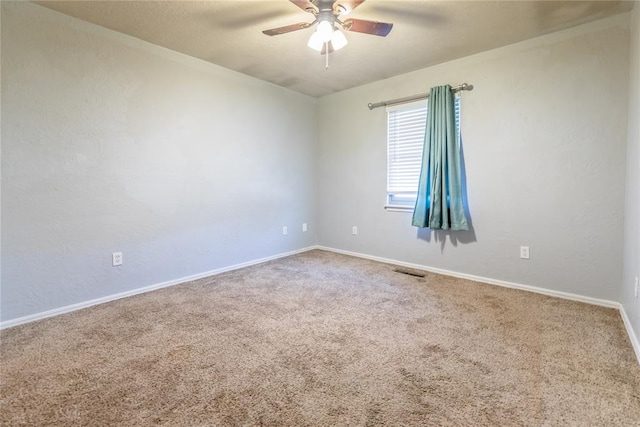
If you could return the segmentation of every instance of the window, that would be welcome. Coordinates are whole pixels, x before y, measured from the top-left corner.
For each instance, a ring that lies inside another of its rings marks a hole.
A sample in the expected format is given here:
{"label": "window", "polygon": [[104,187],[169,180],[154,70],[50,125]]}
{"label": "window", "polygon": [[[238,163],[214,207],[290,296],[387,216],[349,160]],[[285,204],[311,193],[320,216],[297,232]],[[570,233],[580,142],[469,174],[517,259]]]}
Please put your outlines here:
{"label": "window", "polygon": [[[393,210],[413,211],[415,204],[421,167],[426,122],[428,109],[426,100],[413,103],[387,107],[388,152],[387,173],[387,194],[386,209]],[[454,101],[456,120],[457,138],[460,138],[460,98],[457,94]]]}

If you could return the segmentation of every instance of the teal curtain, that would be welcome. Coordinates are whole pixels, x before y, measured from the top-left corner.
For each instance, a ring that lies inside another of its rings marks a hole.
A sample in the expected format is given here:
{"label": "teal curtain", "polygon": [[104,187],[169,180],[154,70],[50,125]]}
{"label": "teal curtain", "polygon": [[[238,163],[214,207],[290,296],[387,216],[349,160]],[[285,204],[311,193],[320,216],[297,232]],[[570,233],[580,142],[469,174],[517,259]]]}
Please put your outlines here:
{"label": "teal curtain", "polygon": [[422,162],[417,198],[412,220],[412,224],[417,227],[436,229],[468,230],[468,224],[463,205],[461,177],[461,160],[460,143],[456,126],[453,89],[448,85],[431,88],[428,103],[428,111]]}

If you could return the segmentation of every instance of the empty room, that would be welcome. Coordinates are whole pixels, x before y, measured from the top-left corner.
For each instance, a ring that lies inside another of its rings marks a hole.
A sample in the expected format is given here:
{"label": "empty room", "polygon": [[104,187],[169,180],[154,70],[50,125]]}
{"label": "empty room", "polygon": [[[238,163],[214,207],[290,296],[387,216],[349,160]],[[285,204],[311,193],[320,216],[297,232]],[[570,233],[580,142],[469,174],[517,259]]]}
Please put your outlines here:
{"label": "empty room", "polygon": [[4,426],[103,426],[158,425],[241,426],[640,426],[640,1],[235,0],[231,1],[4,1],[0,2],[1,151],[0,424]]}

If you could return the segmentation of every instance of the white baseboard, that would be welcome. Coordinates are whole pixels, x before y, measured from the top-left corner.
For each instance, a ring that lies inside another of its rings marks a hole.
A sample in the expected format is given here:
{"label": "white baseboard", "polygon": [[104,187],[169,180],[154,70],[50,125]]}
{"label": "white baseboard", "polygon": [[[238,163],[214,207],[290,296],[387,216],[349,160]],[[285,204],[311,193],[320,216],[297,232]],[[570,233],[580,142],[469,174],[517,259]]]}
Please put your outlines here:
{"label": "white baseboard", "polygon": [[71,312],[119,299],[151,291],[184,283],[238,269],[255,265],[304,252],[317,248],[317,246],[311,246],[305,248],[254,260],[201,273],[135,289],[62,307],[18,318],[5,321],[0,323],[0,330],[11,327]]}
{"label": "white baseboard", "polygon": [[623,306],[620,303],[620,313],[628,335],[635,353],[637,359],[640,364],[640,343],[631,323]]}
{"label": "white baseboard", "polygon": [[371,260],[430,272],[474,281],[493,285],[522,290],[564,299],[576,301],[594,305],[618,309],[620,313],[625,327],[639,364],[640,364],[640,344],[633,328],[623,306],[619,302],[595,298],[559,291],[489,278],[442,269],[380,257],[354,252],[348,251],[322,246],[315,246],[315,249],[323,250],[337,253]]}

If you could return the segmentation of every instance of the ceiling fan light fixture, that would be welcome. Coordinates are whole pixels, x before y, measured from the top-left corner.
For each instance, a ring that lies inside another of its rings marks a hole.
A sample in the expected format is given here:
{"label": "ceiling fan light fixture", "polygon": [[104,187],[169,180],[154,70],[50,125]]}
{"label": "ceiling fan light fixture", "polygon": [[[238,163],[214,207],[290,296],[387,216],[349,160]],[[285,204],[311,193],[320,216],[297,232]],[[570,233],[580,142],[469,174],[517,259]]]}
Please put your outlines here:
{"label": "ceiling fan light fixture", "polygon": [[307,44],[309,47],[319,52],[321,52],[322,49],[325,42],[323,41],[321,37],[317,32],[318,31],[314,31],[311,36]]}
{"label": "ceiling fan light fixture", "polygon": [[334,31],[331,37],[331,43],[334,50],[338,50],[342,48],[347,45],[348,42],[343,32],[339,30],[335,30],[337,31]]}
{"label": "ceiling fan light fixture", "polygon": [[330,42],[334,29],[333,24],[325,20],[319,22],[316,32],[319,36],[323,43]]}

